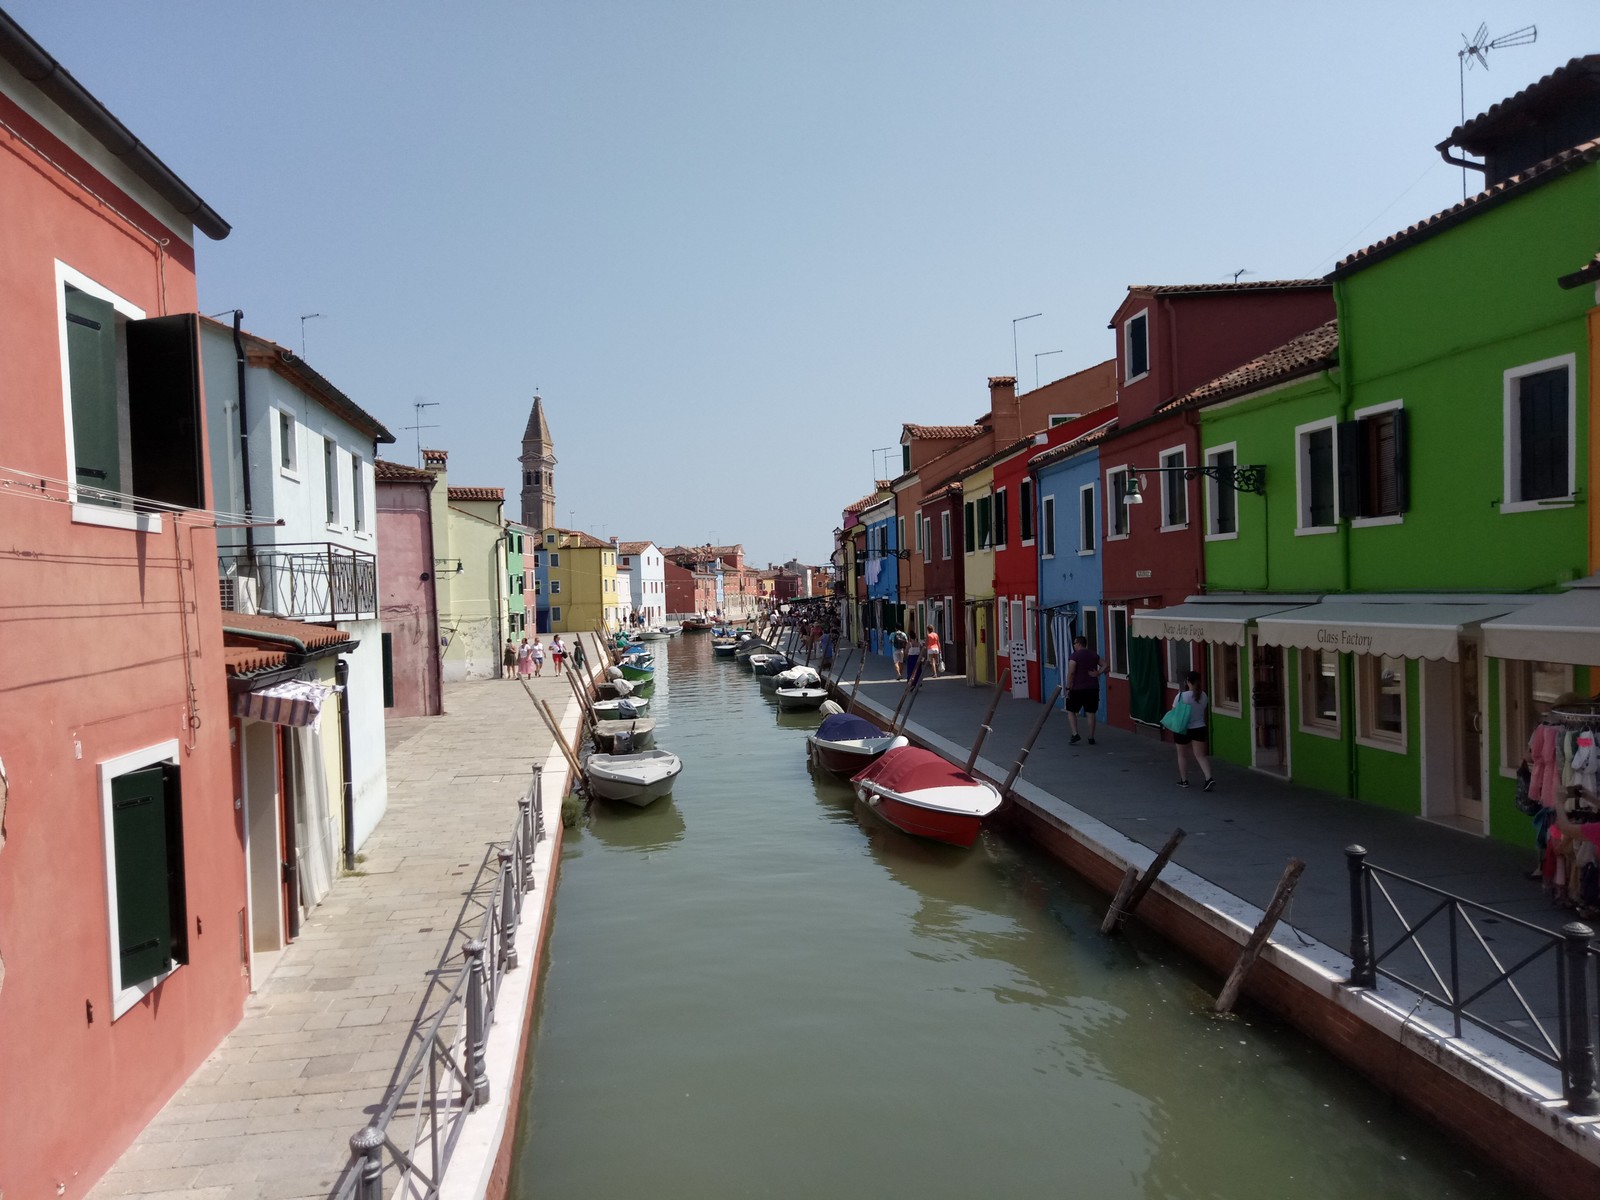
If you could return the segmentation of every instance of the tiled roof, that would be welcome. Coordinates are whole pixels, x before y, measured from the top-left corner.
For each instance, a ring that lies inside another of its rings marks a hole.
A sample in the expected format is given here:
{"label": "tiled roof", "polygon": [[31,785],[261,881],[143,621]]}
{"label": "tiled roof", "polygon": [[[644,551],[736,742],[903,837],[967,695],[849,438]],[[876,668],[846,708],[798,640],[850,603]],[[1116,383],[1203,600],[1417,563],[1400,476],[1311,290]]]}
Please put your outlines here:
{"label": "tiled roof", "polygon": [[1040,453],[1030,460],[1030,469],[1047,466],[1070,457],[1106,439],[1117,431],[1118,423],[1114,419],[1105,425],[1078,438]]}
{"label": "tiled roof", "polygon": [[1016,385],[1016,377],[1002,375],[988,377],[988,386],[992,388],[996,386],[1012,385]]}
{"label": "tiled roof", "polygon": [[1600,160],[1600,140],[1591,140],[1557,154],[1470,197],[1441,212],[1346,257],[1330,273],[1329,279],[1340,279],[1465,221],[1522,193]]}
{"label": "tiled roof", "polygon": [[1338,355],[1338,332],[1335,318],[1159,407],[1156,412],[1168,412],[1218,401],[1310,374],[1336,364]]}
{"label": "tiled roof", "polygon": [[378,481],[426,482],[431,484],[438,477],[432,472],[387,460],[378,459],[374,461],[374,478]]}
{"label": "tiled roof", "polygon": [[1558,283],[1562,288],[1570,289],[1589,283],[1600,282],[1600,254],[1598,254],[1584,266],[1577,271],[1558,278]]}
{"label": "tiled roof", "polygon": [[1453,145],[1475,155],[1483,151],[1474,147],[1478,142],[1507,132],[1526,111],[1546,103],[1553,105],[1558,103],[1563,93],[1578,91],[1593,91],[1600,83],[1600,54],[1574,58],[1522,90],[1454,129],[1448,138],[1438,144],[1438,150]]}
{"label": "tiled roof", "polygon": [[318,649],[351,641],[349,634],[333,626],[289,620],[262,614],[248,614],[226,611],[222,615],[222,623],[226,641],[231,634],[234,639],[230,644],[249,644],[249,639],[260,639],[273,643],[292,642],[307,650]]}
{"label": "tiled roof", "polygon": [[504,489],[499,487],[449,486],[448,491],[448,500],[453,501],[504,501]]}
{"label": "tiled roof", "polygon": [[1213,293],[1230,293],[1264,291],[1305,290],[1325,289],[1330,286],[1324,279],[1288,279],[1284,280],[1258,280],[1215,283],[1167,285],[1130,285],[1128,291],[1157,295],[1167,295]]}
{"label": "tiled roof", "polygon": [[923,499],[924,504],[936,500],[941,499],[948,495],[959,494],[963,491],[960,479],[952,481],[925,495]]}
{"label": "tiled roof", "polygon": [[643,554],[653,543],[646,541],[619,542],[618,549],[620,553],[631,555]]}
{"label": "tiled roof", "polygon": [[613,544],[607,539],[602,539],[583,531],[563,529],[555,529],[560,538],[560,543],[563,548],[592,548],[613,549]]}
{"label": "tiled roof", "polygon": [[925,425],[906,423],[903,427],[903,438],[908,437],[941,440],[958,440],[967,441],[982,435],[984,431],[982,426],[952,425]]}
{"label": "tiled roof", "polygon": [[867,495],[847,506],[843,511],[848,514],[853,513],[858,513],[873,504],[878,499],[878,495],[875,491],[874,493]]}
{"label": "tiled roof", "polygon": [[287,665],[288,652],[283,650],[273,650],[247,645],[225,645],[223,651],[225,671],[229,675],[240,675]]}

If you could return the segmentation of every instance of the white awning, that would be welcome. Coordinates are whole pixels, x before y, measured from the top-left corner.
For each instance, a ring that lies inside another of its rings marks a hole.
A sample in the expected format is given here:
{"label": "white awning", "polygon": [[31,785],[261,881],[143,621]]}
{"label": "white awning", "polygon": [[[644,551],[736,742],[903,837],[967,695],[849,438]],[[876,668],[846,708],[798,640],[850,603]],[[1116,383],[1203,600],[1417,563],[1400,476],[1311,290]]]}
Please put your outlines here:
{"label": "white awning", "polygon": [[1259,619],[1272,614],[1289,612],[1316,602],[1319,596],[1261,596],[1189,597],[1184,603],[1160,609],[1138,610],[1131,614],[1130,631],[1132,636],[1242,645],[1250,626]]}
{"label": "white awning", "polygon": [[1563,593],[1537,597],[1514,613],[1488,621],[1483,625],[1484,651],[1489,657],[1595,666],[1600,664],[1600,587],[1593,577]]}
{"label": "white awning", "polygon": [[305,681],[287,680],[235,696],[234,713],[238,717],[294,727],[309,727],[319,719],[321,707],[336,687]]}
{"label": "white awning", "polygon": [[1380,596],[1334,596],[1310,606],[1260,620],[1256,629],[1262,644],[1408,658],[1459,661],[1459,639],[1463,633],[1474,631],[1482,623],[1518,610],[1529,602],[1529,596]]}

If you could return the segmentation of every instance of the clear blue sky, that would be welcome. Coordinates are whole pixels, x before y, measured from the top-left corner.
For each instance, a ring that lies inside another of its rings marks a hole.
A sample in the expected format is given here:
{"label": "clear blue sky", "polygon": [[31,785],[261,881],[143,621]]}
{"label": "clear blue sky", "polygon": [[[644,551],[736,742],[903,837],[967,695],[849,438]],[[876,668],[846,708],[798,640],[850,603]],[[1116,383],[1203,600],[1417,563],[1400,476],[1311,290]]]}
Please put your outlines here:
{"label": "clear blue sky", "polygon": [[968,422],[987,408],[986,376],[1012,371],[1012,317],[1044,312],[1018,327],[1022,385],[1032,387],[1036,352],[1043,382],[1110,356],[1108,320],[1127,284],[1322,275],[1342,256],[1461,198],[1461,178],[1432,149],[1459,121],[1456,50],[1482,20],[1497,34],[1536,22],[1538,43],[1499,51],[1465,79],[1470,116],[1600,43],[1600,7],[1593,0],[1302,4],[841,2],[238,3],[192,0],[0,0],[18,21],[235,227],[225,242],[199,241],[202,310],[243,309],[248,329],[297,349],[305,313],[308,361],[401,435],[389,456],[412,462],[414,401],[432,401],[422,442],[450,450],[452,482],[517,489],[519,440],[534,389],[541,389],[556,443],[558,519],[599,534],[670,542],[743,541],[753,560],[826,560],[840,508],[870,490],[874,448],[897,444],[901,422]]}

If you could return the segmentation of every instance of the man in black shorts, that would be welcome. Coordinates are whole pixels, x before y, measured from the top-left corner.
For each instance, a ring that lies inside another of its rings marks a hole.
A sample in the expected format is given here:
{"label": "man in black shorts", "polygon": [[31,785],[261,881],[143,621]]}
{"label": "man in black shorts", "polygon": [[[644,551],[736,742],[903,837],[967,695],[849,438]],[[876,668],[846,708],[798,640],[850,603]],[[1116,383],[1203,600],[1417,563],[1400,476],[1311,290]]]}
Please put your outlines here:
{"label": "man in black shorts", "polygon": [[1086,715],[1088,745],[1094,745],[1097,715],[1100,699],[1099,677],[1102,673],[1101,660],[1095,652],[1087,647],[1086,639],[1082,635],[1073,639],[1073,648],[1067,663],[1064,706],[1071,730],[1070,745],[1081,742],[1078,719],[1081,712]]}

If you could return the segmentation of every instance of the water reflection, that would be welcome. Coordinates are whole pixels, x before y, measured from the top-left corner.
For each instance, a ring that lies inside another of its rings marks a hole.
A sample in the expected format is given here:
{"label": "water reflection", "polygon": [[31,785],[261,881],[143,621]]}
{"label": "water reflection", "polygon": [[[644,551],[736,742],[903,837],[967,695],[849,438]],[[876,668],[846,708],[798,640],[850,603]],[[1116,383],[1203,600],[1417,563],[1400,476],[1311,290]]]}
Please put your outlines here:
{"label": "water reflection", "polygon": [[666,797],[643,808],[597,798],[589,807],[586,830],[607,847],[621,850],[646,851],[662,849],[683,839],[685,832],[684,819],[672,797]]}

